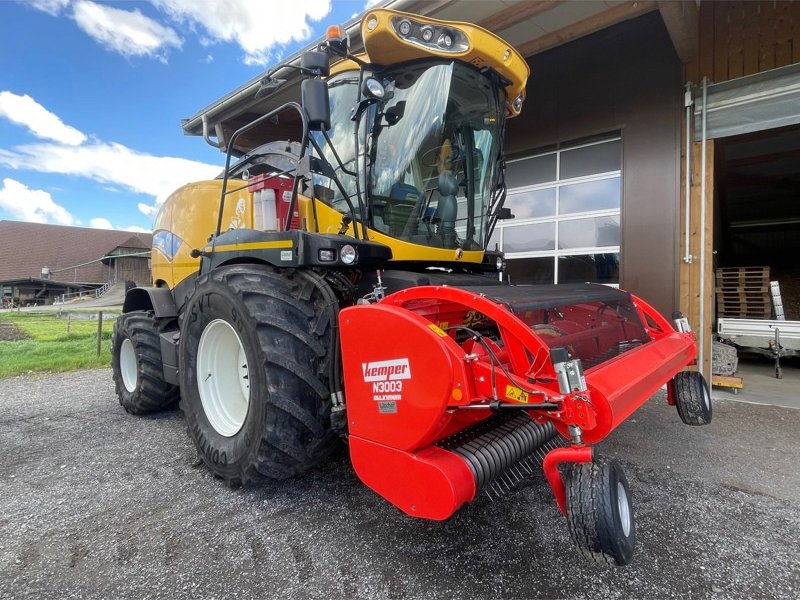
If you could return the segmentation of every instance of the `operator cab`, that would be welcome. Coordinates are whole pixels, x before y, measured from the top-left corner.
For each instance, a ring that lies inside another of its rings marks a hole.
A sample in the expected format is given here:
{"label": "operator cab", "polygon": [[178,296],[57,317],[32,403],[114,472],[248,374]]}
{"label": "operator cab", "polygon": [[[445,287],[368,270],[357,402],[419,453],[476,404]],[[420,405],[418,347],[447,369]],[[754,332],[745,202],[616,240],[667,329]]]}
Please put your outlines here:
{"label": "operator cab", "polygon": [[[330,143],[321,132],[312,132],[327,162],[336,165],[334,150],[345,168],[335,167],[334,171],[355,205],[358,186],[364,190],[368,227],[391,237],[422,246],[481,251],[485,245],[488,215],[492,200],[497,162],[500,157],[504,115],[503,109],[504,93],[489,76],[468,65],[454,61],[428,60],[402,65],[364,75],[382,83],[387,95],[363,112],[357,133],[349,115],[355,112],[359,99],[359,76],[357,72],[340,73],[329,80],[332,128],[326,133]],[[333,190],[330,203],[338,212],[346,213],[349,205],[328,176],[317,174],[314,179],[316,186]],[[366,173],[360,182],[358,172]]]}

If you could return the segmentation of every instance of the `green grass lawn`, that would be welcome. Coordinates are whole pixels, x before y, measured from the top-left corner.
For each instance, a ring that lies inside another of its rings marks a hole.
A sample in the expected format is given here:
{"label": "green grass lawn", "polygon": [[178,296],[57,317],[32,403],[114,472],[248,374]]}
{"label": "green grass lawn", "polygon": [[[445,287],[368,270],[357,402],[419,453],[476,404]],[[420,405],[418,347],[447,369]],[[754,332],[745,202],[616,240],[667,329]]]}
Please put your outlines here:
{"label": "green grass lawn", "polygon": [[[31,372],[60,372],[78,369],[106,366],[110,364],[110,342],[113,325],[112,315],[104,311],[100,357],[97,356],[97,320],[84,320],[73,317],[68,320],[64,315],[61,319],[54,313],[0,313],[0,324],[9,323],[17,328],[16,335],[5,335],[4,337],[21,337],[20,333],[25,334],[28,339],[8,341],[0,341],[0,378]],[[1,330],[7,334],[14,329],[6,327]]]}

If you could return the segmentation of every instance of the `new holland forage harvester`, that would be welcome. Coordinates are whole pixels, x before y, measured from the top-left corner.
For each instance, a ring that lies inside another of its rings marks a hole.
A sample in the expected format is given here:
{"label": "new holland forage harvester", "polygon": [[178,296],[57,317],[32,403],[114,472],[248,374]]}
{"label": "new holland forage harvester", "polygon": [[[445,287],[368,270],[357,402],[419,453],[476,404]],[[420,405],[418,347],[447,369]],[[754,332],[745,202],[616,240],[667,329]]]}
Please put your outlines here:
{"label": "new holland forage harvester", "polygon": [[301,102],[269,102],[283,81],[267,74],[243,113],[210,124],[226,154],[225,169],[218,179],[183,186],[166,201],[155,221],[152,261],[154,287],[130,290],[113,335],[113,372],[120,403],[133,414],[155,411],[181,403],[193,441],[210,471],[234,485],[295,475],[322,461],[341,440],[346,440],[355,471],[365,484],[410,516],[443,521],[484,491],[490,495],[527,472],[538,455],[573,539],[587,557],[623,565],[632,558],[635,534],[629,487],[619,463],[594,456],[592,448],[666,383],[669,401],[688,425],[709,423],[712,405],[701,374],[682,370],[695,361],[695,340],[679,313],[672,324],[642,300],[624,291],[599,285],[509,286],[485,275],[502,270],[502,255],[485,250],[496,221],[506,217],[502,143],[506,121],[520,113],[529,71],[524,58],[503,41],[479,27],[377,9],[368,12],[361,23],[364,52],[355,56],[334,27],[325,43],[289,67],[302,72]]}

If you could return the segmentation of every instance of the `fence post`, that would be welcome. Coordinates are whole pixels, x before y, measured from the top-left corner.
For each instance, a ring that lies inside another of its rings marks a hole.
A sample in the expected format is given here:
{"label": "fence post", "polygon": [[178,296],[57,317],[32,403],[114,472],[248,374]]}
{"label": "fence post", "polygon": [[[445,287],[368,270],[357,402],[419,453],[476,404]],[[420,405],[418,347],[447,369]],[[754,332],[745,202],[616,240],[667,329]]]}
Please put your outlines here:
{"label": "fence post", "polygon": [[72,313],[68,313],[67,322],[67,334],[71,333],[70,332],[71,314]]}
{"label": "fence post", "polygon": [[99,358],[101,351],[102,329],[103,316],[103,312],[99,310],[98,317],[97,343],[97,355]]}

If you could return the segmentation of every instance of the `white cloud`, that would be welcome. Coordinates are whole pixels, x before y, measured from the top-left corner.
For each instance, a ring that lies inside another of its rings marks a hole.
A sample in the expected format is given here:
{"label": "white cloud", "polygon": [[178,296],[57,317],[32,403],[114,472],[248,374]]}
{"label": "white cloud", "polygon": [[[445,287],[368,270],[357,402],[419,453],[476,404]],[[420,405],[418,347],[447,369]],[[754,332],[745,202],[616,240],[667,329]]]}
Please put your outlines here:
{"label": "white cloud", "polygon": [[376,5],[380,4],[384,2],[384,0],[366,0],[364,11],[365,11],[376,6]]}
{"label": "white cloud", "polygon": [[216,0],[212,2],[199,2],[195,0],[150,0],[176,21],[193,28],[199,25],[207,36],[217,41],[235,42],[245,51],[245,64],[264,65],[271,61],[273,49],[309,39],[313,33],[308,21],[319,21],[330,12],[330,0]]}
{"label": "white cloud", "polygon": [[176,189],[188,182],[210,179],[218,175],[222,168],[218,166],[176,157],[161,157],[135,151],[117,143],[92,142],[79,146],[68,146],[56,144],[32,144],[15,147],[11,150],[0,149],[0,164],[16,169],[26,169],[43,172],[85,177],[106,184],[118,185],[132,191],[154,196],[156,204],[139,203],[139,210],[149,216],[153,216],[161,202]]}
{"label": "white cloud", "polygon": [[70,0],[27,0],[24,3],[36,9],[47,13],[53,16],[58,16],[65,7],[69,5]]}
{"label": "white cloud", "polygon": [[96,229],[104,229],[108,230],[115,229],[111,223],[108,219],[101,217],[98,217],[90,219],[89,226]]}
{"label": "white cloud", "polygon": [[75,225],[75,219],[65,208],[55,203],[49,193],[43,190],[34,190],[11,178],[4,178],[0,190],[0,207],[14,217],[20,220],[39,223],[51,223],[65,225]]}
{"label": "white cloud", "polygon": [[50,112],[28,95],[17,95],[9,91],[1,91],[0,96],[0,117],[4,117],[13,122],[24,126],[36,137],[53,140],[68,145],[79,145],[88,139],[85,134],[73,127],[64,124],[59,117]]}
{"label": "white cloud", "polygon": [[96,229],[128,231],[134,233],[151,233],[152,229],[144,228],[139,226],[117,227],[112,224],[110,220],[104,217],[97,217],[90,219],[89,226]]}
{"label": "white cloud", "polygon": [[[37,143],[17,146],[9,149],[0,148],[0,165],[16,169],[83,177],[99,182],[111,191],[118,192],[117,186],[126,190],[153,196],[154,203],[140,202],[137,206],[143,214],[152,217],[169,194],[188,182],[212,179],[221,171],[221,166],[175,157],[156,156],[133,150],[121,144],[94,140],[82,143],[87,137],[80,132],[63,124],[60,119],[29,97],[0,92],[0,115],[27,126],[39,137],[53,139],[60,143]],[[39,190],[29,190],[22,184],[11,179],[5,179],[0,206],[15,216],[30,221],[72,224],[76,221],[64,208],[54,203],[49,193]],[[99,217],[95,220],[96,226],[104,228],[111,225],[107,219]],[[137,231],[141,228],[127,227],[126,230]],[[16,110],[19,105],[27,108],[22,111]],[[77,133],[82,139],[73,139]]]}
{"label": "white cloud", "polygon": [[[80,0],[73,5],[73,17],[80,28],[106,48],[126,56],[146,56],[166,61],[165,50],[170,47],[181,48],[182,40],[172,28],[164,26],[143,14],[138,10],[128,11],[84,0]],[[201,6],[210,6],[206,2],[200,2]]]}

